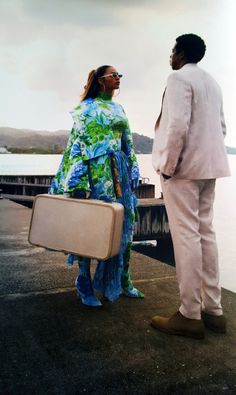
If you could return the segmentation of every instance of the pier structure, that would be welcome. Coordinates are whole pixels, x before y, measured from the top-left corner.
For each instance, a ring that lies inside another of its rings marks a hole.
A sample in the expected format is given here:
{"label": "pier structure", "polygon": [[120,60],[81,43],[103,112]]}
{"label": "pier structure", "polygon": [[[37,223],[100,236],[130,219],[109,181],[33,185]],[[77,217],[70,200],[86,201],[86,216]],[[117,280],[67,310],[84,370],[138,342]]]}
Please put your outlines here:
{"label": "pier structure", "polygon": [[0,185],[1,193],[3,197],[29,207],[32,206],[33,201],[33,197],[39,194],[47,193],[51,183],[54,176],[46,175],[0,175]]}
{"label": "pier structure", "polygon": [[[135,224],[133,241],[157,240],[170,238],[170,234],[168,220],[163,199],[161,198],[155,198],[155,186],[149,183],[149,179],[140,179],[140,183],[135,193],[139,200],[138,209],[138,222]],[[2,197],[31,208],[33,204],[34,197],[39,194],[43,194],[47,193],[50,185],[54,176],[50,175],[20,175],[16,176],[10,175],[0,175],[0,189],[2,190],[1,195]]]}

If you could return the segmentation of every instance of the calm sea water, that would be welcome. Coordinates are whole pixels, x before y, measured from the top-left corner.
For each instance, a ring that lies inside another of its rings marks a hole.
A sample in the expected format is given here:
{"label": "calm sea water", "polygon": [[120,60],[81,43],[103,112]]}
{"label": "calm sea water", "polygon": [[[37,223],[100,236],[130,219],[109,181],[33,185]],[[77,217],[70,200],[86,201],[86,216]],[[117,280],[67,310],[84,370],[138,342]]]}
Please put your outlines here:
{"label": "calm sea water", "polygon": [[[235,207],[236,197],[236,155],[228,155],[232,176],[227,178],[217,179],[216,196],[214,208],[215,213],[214,222],[218,243],[221,280],[222,286],[236,293],[236,243],[235,239],[236,227],[236,211]],[[61,155],[28,155],[2,154],[0,157],[0,175],[54,175],[59,165],[61,159]],[[153,170],[151,162],[151,155],[137,155],[138,159],[141,176],[149,179],[150,184],[155,184],[155,193],[158,198],[161,193],[159,176]]]}

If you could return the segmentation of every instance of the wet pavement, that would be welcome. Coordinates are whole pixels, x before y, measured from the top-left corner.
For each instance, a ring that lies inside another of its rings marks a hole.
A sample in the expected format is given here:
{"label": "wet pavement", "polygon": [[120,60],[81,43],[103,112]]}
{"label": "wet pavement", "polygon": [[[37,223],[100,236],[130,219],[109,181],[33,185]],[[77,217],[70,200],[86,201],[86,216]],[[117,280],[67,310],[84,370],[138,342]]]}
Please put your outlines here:
{"label": "wet pavement", "polygon": [[223,304],[228,323],[228,332],[224,335],[215,334],[207,330],[204,341],[166,335],[158,332],[149,325],[151,317],[156,314],[170,315],[178,309],[178,289],[175,274],[175,268],[143,254],[133,251],[132,256],[132,275],[135,285],[145,293],[145,299],[141,300],[130,299],[122,296],[114,303],[104,301],[102,309],[85,308],[76,297],[74,282],[77,272],[76,266],[68,269],[65,264],[65,256],[60,253],[46,251],[42,248],[30,246],[27,239],[31,210],[7,200],[0,200],[0,271],[1,275],[0,288],[0,351],[1,359],[0,382],[0,394],[7,395],[30,394],[80,394],[109,395],[130,394],[134,395],[191,394],[236,394],[236,294],[223,289]]}

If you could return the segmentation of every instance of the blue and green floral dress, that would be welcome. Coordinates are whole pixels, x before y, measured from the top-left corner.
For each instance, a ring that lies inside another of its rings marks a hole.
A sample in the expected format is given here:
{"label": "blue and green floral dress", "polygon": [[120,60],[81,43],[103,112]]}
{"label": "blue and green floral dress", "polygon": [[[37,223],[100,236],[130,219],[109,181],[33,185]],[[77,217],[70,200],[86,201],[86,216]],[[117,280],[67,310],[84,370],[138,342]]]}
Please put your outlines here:
{"label": "blue and green floral dress", "polygon": [[[121,105],[112,101],[111,98],[100,96],[94,99],[87,99],[80,103],[72,112],[74,123],[60,166],[50,188],[49,194],[68,194],[74,197],[82,197],[89,193],[91,198],[103,200],[109,202],[116,201],[124,205],[125,213],[121,245],[119,255],[105,261],[99,261],[93,280],[93,287],[99,291],[110,300],[115,300],[124,288],[132,286],[129,271],[129,265],[133,228],[135,217],[137,202],[133,189],[138,185],[139,175],[138,165],[133,146],[132,137],[127,118]],[[68,261],[71,264],[75,258],[79,261],[84,258],[70,255]]]}

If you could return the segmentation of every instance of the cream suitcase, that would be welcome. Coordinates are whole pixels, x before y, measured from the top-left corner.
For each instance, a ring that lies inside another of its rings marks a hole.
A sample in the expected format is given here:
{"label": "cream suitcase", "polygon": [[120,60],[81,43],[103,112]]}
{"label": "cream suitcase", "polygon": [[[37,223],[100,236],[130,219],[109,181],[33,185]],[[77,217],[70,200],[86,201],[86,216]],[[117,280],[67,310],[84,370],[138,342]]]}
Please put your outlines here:
{"label": "cream suitcase", "polygon": [[77,255],[94,258],[101,260],[105,260],[119,253],[123,225],[124,209],[120,203],[108,203],[98,200],[86,199],[77,199],[66,197],[62,195],[50,195],[44,194],[35,196],[33,207],[28,240],[31,244],[48,248],[53,250],[72,253]]}

